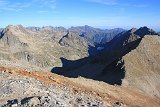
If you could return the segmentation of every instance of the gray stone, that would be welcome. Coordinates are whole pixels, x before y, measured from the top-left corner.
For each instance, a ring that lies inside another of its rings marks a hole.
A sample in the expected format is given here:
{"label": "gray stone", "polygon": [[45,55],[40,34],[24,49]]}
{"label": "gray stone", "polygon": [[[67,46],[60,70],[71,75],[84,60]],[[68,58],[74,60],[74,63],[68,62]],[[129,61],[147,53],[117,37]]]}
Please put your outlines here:
{"label": "gray stone", "polygon": [[38,97],[29,97],[31,98],[26,98],[21,101],[21,104],[24,105],[31,106],[35,106],[40,104],[40,101]]}

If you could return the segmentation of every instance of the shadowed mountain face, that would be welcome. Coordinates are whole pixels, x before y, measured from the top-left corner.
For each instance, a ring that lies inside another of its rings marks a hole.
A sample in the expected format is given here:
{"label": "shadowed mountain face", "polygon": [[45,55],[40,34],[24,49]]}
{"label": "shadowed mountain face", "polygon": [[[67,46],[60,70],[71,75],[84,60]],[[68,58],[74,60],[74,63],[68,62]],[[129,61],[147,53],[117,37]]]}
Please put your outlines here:
{"label": "shadowed mountain face", "polygon": [[3,28],[0,28],[0,34],[2,32]]}
{"label": "shadowed mountain face", "polygon": [[[75,78],[81,76],[86,78],[90,78],[96,80],[103,81],[105,82],[114,85],[112,84],[122,85],[123,81],[126,77],[125,78],[127,70],[126,72],[125,65],[126,67],[125,61],[123,58],[125,55],[131,52],[137,48],[141,42],[142,38],[146,35],[151,35],[149,36],[156,35],[157,33],[150,29],[145,27],[141,27],[143,28],[137,29],[134,28],[126,32],[120,34],[116,36],[113,40],[106,44],[107,46],[99,53],[95,56],[91,54],[89,49],[89,54],[90,56],[85,58],[73,61],[62,58],[61,60],[63,64],[63,66],[61,67],[56,67],[52,69],[52,72],[69,77],[73,77]],[[88,48],[91,49],[93,48]]]}
{"label": "shadowed mountain face", "polygon": [[[122,84],[122,80],[125,76],[125,69],[123,60],[119,58],[108,65],[99,63],[93,63],[92,60],[87,57],[79,60],[74,61],[63,59],[65,58],[61,58],[62,64],[63,62],[63,67],[56,67],[52,69],[52,72],[61,75],[72,78],[76,78],[80,76],[87,78],[94,79],[94,80],[103,81],[112,85],[117,84],[117,85],[121,85]],[[89,62],[90,61],[92,62]]]}
{"label": "shadowed mountain face", "polygon": [[[125,75],[125,67],[124,62],[122,58],[122,56],[128,53],[137,47],[141,40],[142,39],[139,39],[130,43],[126,46],[122,46],[121,49],[124,51],[119,50],[115,51],[104,51],[104,53],[102,53],[96,54],[99,56],[91,56],[87,57],[77,60],[73,61],[62,58],[61,59],[62,63],[63,63],[62,67],[56,67],[52,69],[52,72],[57,73],[57,74],[69,77],[73,77],[76,78],[80,76],[87,78],[89,78],[100,81],[103,81],[112,85],[116,84],[117,85],[121,85],[122,83],[122,79],[124,79]],[[128,50],[128,47],[132,47],[130,48]]]}
{"label": "shadowed mountain face", "polygon": [[138,29],[134,28],[132,28],[132,29],[126,32],[123,32],[119,34],[113,39],[110,41],[110,49],[111,47],[113,51],[114,48],[114,50],[120,48],[122,46],[126,45],[131,42],[144,37],[146,35],[158,35],[158,33],[157,33],[151,29],[150,29],[146,27],[142,27]]}

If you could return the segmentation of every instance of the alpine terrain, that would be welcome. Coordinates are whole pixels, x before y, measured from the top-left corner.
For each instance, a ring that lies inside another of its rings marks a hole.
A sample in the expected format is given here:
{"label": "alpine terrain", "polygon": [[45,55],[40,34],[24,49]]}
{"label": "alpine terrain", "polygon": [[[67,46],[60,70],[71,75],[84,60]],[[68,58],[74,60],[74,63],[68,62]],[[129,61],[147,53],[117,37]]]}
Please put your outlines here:
{"label": "alpine terrain", "polygon": [[1,28],[0,31],[0,106],[3,107],[160,107],[160,35],[155,31],[145,26],[128,30],[120,28],[110,29],[105,29],[95,28],[87,25],[83,26],[70,27],[70,28],[46,26],[42,27],[25,27],[21,25],[9,25],[5,28]]}

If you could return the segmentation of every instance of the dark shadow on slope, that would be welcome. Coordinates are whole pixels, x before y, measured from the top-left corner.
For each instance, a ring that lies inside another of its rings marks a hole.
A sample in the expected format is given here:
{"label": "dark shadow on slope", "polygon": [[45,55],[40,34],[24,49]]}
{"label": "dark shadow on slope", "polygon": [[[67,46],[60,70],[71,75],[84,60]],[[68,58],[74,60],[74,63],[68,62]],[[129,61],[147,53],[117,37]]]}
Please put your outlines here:
{"label": "dark shadow on slope", "polygon": [[[68,60],[64,58],[60,57],[62,58],[60,58],[63,65],[61,66],[63,67],[56,67],[51,70],[51,72],[66,76],[67,76],[67,73],[69,76],[69,72],[66,71],[69,71],[74,70],[79,68],[80,67],[84,65],[88,62],[89,62],[90,58],[88,57],[77,60]],[[72,77],[78,77],[76,75],[77,75],[76,73],[75,75],[75,76]]]}
{"label": "dark shadow on slope", "polygon": [[[62,58],[63,67],[56,67],[52,69],[52,72],[57,74],[65,76],[65,77],[76,78],[80,76],[87,78],[88,78],[100,81],[106,82],[106,83],[114,85],[114,84],[121,85],[122,81],[122,80],[125,76],[125,71],[124,62],[120,60],[122,59],[120,58],[119,58],[108,65],[97,63],[97,65],[90,62],[89,63],[87,58],[79,59],[81,60],[72,61]],[[77,70],[83,66],[85,66],[84,69]],[[102,70],[97,70],[100,69]],[[86,65],[88,65],[87,67]]]}
{"label": "dark shadow on slope", "polygon": [[4,28],[0,33],[0,39],[2,39],[2,38],[8,30],[8,28],[5,32]]}
{"label": "dark shadow on slope", "polygon": [[[101,77],[105,76],[106,79],[105,82],[111,84],[112,85],[116,84],[117,85],[121,85],[122,83],[122,79],[124,79],[125,75],[125,70],[124,61],[120,58],[117,59],[105,67],[102,71],[99,77]],[[102,78],[99,78],[99,80],[103,81],[103,77],[102,80],[100,79]]]}
{"label": "dark shadow on slope", "polygon": [[[135,40],[137,41],[132,42],[125,46],[123,46],[119,49],[107,51],[102,53],[96,54],[96,56],[91,53],[90,54],[90,56],[88,57],[73,61],[62,58],[61,59],[63,66],[61,67],[56,67],[51,70],[51,72],[61,75],[66,76],[64,77],[76,78],[80,76],[87,78],[105,82],[112,85],[116,84],[117,85],[121,85],[122,83],[122,79],[124,79],[125,75],[125,68],[124,63],[125,63],[122,59],[123,56],[128,53],[132,50],[136,48],[139,44],[141,40],[142,39]],[[92,52],[92,51],[89,50],[89,52]]]}

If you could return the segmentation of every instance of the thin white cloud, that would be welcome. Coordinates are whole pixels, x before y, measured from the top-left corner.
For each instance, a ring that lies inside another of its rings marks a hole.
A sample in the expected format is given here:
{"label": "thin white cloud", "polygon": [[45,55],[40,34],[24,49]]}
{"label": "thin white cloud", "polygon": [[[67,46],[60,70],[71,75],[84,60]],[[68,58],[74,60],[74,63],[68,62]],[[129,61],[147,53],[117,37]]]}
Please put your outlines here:
{"label": "thin white cloud", "polygon": [[49,11],[42,10],[38,10],[37,13],[49,13]]}
{"label": "thin white cloud", "polygon": [[150,6],[146,4],[136,4],[138,5],[134,5],[132,6],[137,7],[144,8]]}
{"label": "thin white cloud", "polygon": [[92,2],[93,2],[106,5],[116,5],[117,4],[117,0],[87,0],[85,1]]}
{"label": "thin white cloud", "polygon": [[3,0],[0,0],[0,6],[7,4],[7,1]]}
{"label": "thin white cloud", "polygon": [[[50,9],[51,11],[55,9],[56,7],[56,0],[29,0],[25,2],[24,1],[20,2],[13,2],[12,0],[12,2],[8,0],[0,0],[0,10],[11,11],[21,11],[25,9],[27,9],[33,6],[35,7],[36,6],[37,8]],[[43,11],[45,11],[44,9]]]}
{"label": "thin white cloud", "polygon": [[22,3],[18,2],[12,3],[10,1],[6,0],[1,0],[0,3],[0,10],[11,11],[19,11],[23,10],[23,9],[28,7],[32,5],[29,3]]}
{"label": "thin white cloud", "polygon": [[35,2],[38,2],[39,6],[42,7],[46,7],[50,8],[55,9],[56,5],[56,0],[35,0]]}
{"label": "thin white cloud", "polygon": [[129,6],[143,8],[148,7],[148,5],[146,4],[133,4],[127,3],[123,3],[119,2],[122,0],[83,0],[85,1],[95,3],[106,5],[112,5],[125,6]]}

